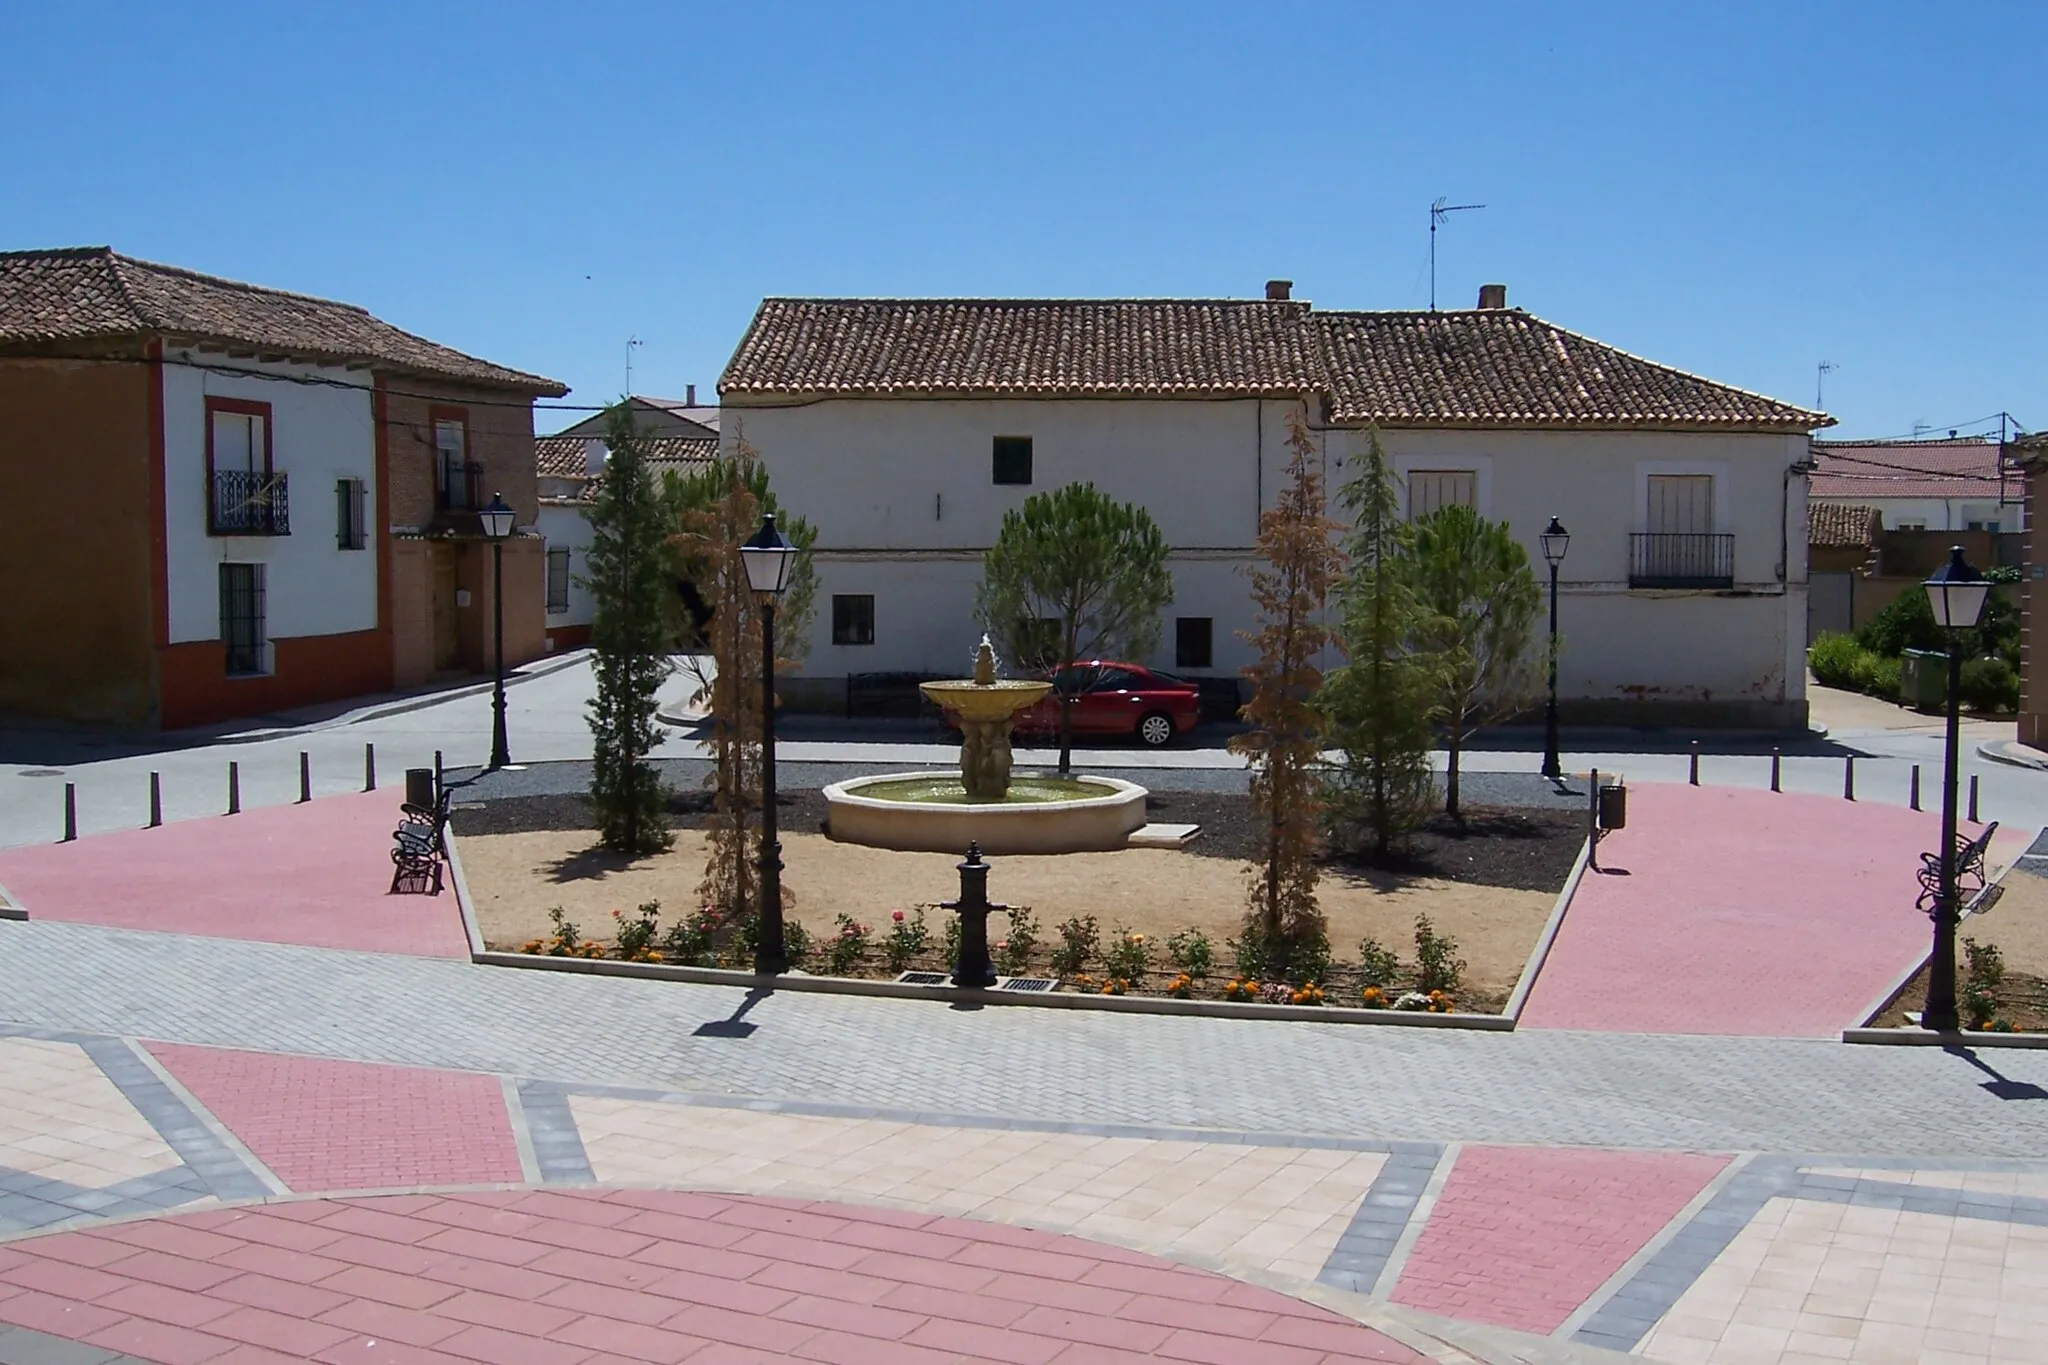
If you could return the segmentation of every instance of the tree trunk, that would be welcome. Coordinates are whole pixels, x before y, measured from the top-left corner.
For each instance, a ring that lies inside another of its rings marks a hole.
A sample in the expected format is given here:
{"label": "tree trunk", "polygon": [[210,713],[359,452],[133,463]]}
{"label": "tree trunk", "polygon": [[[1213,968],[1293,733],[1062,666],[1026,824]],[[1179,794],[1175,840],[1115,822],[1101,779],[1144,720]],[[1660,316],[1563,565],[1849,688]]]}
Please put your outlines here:
{"label": "tree trunk", "polygon": [[1061,776],[1071,775],[1071,710],[1073,698],[1064,691],[1060,691],[1059,720],[1059,748],[1058,771]]}
{"label": "tree trunk", "polygon": [[1460,761],[1462,738],[1459,728],[1454,725],[1447,734],[1448,761],[1446,791],[1446,813],[1453,821],[1463,824],[1459,801]]}

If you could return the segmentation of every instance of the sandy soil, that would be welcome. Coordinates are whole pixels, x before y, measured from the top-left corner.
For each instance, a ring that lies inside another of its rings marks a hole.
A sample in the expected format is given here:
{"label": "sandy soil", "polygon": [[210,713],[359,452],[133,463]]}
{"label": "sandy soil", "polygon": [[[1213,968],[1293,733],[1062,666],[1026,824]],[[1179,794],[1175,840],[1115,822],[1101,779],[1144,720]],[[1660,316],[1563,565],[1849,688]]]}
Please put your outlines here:
{"label": "sandy soil", "polygon": [[[2007,971],[2007,980],[1997,993],[2004,1007],[2000,1013],[2018,1028],[2029,1030],[2048,1028],[2048,879],[2015,868],[2002,879],[2002,893],[1988,911],[1965,918],[1957,936],[2000,948]],[[1906,986],[1874,1023],[1878,1026],[1896,1027],[1904,1025],[1904,1012],[1919,1009],[1927,991],[1924,971]],[[1957,955],[1959,972],[1963,965],[1964,954],[1959,942]]]}
{"label": "sandy soil", "polygon": [[[704,867],[703,835],[679,830],[673,851],[636,862],[595,849],[589,831],[556,831],[462,836],[459,851],[481,929],[490,947],[512,949],[549,931],[548,911],[559,905],[584,931],[609,937],[613,908],[628,912],[643,901],[658,900],[669,914],[691,904]],[[1168,850],[1131,849],[1118,852],[996,858],[989,893],[997,900],[1034,909],[1043,941],[1054,940],[1053,926],[1071,915],[1095,914],[1105,935],[1120,924],[1160,942],[1181,928],[1202,928],[1219,947],[1239,930],[1248,872],[1244,864]],[[1387,891],[1342,874],[1326,876],[1320,893],[1337,957],[1351,960],[1362,937],[1373,936],[1412,962],[1414,917],[1427,912],[1439,932],[1457,939],[1469,986],[1494,995],[1511,990],[1555,901],[1554,893],[1420,879]],[[956,856],[886,851],[834,842],[821,834],[795,833],[784,836],[785,886],[793,898],[790,912],[821,936],[842,911],[880,927],[893,910],[934,904],[957,894]]]}

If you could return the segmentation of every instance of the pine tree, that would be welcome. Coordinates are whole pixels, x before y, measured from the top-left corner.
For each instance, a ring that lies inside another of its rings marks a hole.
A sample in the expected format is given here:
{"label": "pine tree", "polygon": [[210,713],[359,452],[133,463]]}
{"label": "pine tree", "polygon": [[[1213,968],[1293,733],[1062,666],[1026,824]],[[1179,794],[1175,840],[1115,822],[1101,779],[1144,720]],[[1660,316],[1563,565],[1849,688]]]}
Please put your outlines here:
{"label": "pine tree", "polygon": [[1434,661],[1413,648],[1422,619],[1407,566],[1409,530],[1401,518],[1394,483],[1377,431],[1371,431],[1366,452],[1340,496],[1353,524],[1346,546],[1351,568],[1340,588],[1341,636],[1347,662],[1328,676],[1318,701],[1331,723],[1331,736],[1344,756],[1331,790],[1332,824],[1348,842],[1363,825],[1373,855],[1384,858],[1425,820],[1432,800],[1430,719],[1435,686]]}
{"label": "pine tree", "polygon": [[594,740],[591,797],[604,847],[636,856],[665,850],[674,840],[665,820],[666,790],[657,771],[645,760],[659,741],[656,692],[671,669],[667,598],[671,592],[664,543],[670,530],[646,462],[645,445],[627,405],[621,401],[606,412],[606,473],[589,514],[592,536],[585,577],[596,603],[592,640],[596,691],[587,713]]}
{"label": "pine tree", "polygon": [[1327,959],[1327,926],[1317,902],[1319,823],[1322,806],[1319,771],[1325,721],[1312,702],[1323,681],[1321,664],[1336,635],[1326,621],[1327,600],[1343,569],[1344,556],[1332,539],[1336,528],[1326,515],[1326,499],[1312,435],[1298,413],[1287,417],[1289,457],[1284,486],[1274,507],[1261,515],[1258,545],[1263,562],[1251,571],[1251,589],[1260,624],[1257,631],[1239,633],[1257,648],[1259,661],[1243,670],[1254,691],[1240,715],[1254,728],[1231,739],[1229,749],[1250,759],[1252,804],[1260,829],[1260,855],[1252,869],[1245,929],[1270,975],[1286,976],[1292,967]]}

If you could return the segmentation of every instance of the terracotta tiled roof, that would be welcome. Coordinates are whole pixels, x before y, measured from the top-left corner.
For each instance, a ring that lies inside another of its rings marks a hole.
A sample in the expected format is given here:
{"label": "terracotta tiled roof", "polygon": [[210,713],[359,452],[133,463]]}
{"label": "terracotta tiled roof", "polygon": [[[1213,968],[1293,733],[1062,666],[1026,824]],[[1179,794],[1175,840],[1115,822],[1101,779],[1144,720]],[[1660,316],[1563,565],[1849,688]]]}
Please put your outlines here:
{"label": "terracotta tiled roof", "polygon": [[400,330],[353,305],[249,285],[122,256],[103,246],[0,253],[0,348],[151,334],[319,360],[366,363],[388,370],[551,396],[568,392],[559,382],[486,362]]}
{"label": "terracotta tiled roof", "polygon": [[770,299],[764,301],[719,381],[721,398],[774,395],[833,397],[1018,397],[1045,398],[1297,396],[1320,388],[1321,365],[1306,303],[1220,300]]}
{"label": "terracotta tiled roof", "polygon": [[[536,438],[536,472],[539,477],[581,481],[576,501],[593,502],[603,477],[590,478],[587,473],[586,437],[557,436]],[[717,455],[719,442],[713,438],[675,437],[641,438],[649,466],[658,479],[666,470],[684,471],[707,463]]]}
{"label": "terracotta tiled roof", "polygon": [[[1908,498],[1964,498],[1997,500],[2001,495],[1998,443],[1980,439],[1934,439],[1917,441],[1815,442],[1811,448],[1819,467],[1809,480],[1810,496],[1839,499]],[[2009,474],[2003,484],[2005,497],[2017,500],[2023,493],[2019,480]]]}
{"label": "terracotta tiled roof", "polygon": [[1810,502],[1808,506],[1809,546],[1823,548],[1867,548],[1875,543],[1875,533],[1880,513],[1873,507],[1830,503]]}
{"label": "terracotta tiled roof", "polygon": [[1660,365],[1555,326],[1519,310],[1482,309],[1438,312],[1318,312],[1334,421],[1406,427],[1460,426],[1597,428],[1608,427],[1804,432],[1832,424],[1828,416]]}
{"label": "terracotta tiled roof", "polygon": [[1513,310],[1315,313],[1304,302],[1251,300],[855,300],[765,299],[720,381],[722,397],[1029,397],[1034,398],[1328,396],[1332,421],[1397,426],[1621,427],[1802,432],[1833,424],[1823,415],[1644,360]]}

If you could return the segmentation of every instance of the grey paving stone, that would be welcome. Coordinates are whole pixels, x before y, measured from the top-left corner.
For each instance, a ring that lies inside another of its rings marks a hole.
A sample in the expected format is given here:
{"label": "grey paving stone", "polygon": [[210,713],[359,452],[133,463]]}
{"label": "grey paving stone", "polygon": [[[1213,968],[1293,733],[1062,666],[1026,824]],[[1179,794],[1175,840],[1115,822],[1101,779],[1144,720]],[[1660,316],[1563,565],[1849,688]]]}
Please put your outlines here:
{"label": "grey paving stone", "polygon": [[82,1343],[69,1341],[21,1327],[0,1326],[0,1365],[148,1365],[136,1358]]}

